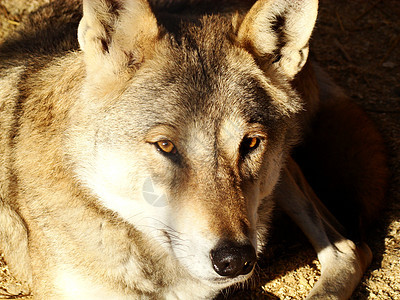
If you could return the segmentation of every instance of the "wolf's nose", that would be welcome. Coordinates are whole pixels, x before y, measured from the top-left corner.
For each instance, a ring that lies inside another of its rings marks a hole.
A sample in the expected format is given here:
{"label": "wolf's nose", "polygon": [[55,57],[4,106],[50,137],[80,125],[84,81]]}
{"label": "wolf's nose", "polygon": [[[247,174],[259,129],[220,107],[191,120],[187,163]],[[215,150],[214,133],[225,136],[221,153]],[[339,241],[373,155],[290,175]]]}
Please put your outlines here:
{"label": "wolf's nose", "polygon": [[254,247],[249,243],[244,244],[240,244],[236,242],[230,241],[224,241],[219,243],[218,243],[217,247],[211,251],[211,258],[213,265],[214,270],[221,276],[234,277],[247,274],[251,272],[256,262],[256,253]]}

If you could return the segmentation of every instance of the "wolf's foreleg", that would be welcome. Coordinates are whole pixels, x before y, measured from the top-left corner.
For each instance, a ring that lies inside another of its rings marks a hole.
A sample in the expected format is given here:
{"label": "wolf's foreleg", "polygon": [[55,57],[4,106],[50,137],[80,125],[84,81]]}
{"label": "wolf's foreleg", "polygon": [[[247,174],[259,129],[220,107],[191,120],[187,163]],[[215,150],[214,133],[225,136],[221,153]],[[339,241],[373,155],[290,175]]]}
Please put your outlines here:
{"label": "wolf's foreleg", "polygon": [[306,181],[300,169],[291,158],[283,172],[281,181],[276,191],[277,204],[285,211],[302,230],[310,241],[316,251],[322,267],[320,278],[306,299],[348,299],[351,295],[361,279],[372,258],[372,254],[369,248],[366,244],[356,245],[351,240],[347,239],[340,234],[342,227],[320,201]]}

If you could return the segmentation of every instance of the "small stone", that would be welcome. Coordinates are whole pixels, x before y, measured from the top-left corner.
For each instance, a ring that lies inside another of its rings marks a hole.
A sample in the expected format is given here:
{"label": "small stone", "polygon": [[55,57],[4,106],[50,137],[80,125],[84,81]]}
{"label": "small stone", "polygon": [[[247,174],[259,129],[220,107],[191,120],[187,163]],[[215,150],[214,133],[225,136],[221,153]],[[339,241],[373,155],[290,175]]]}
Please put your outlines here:
{"label": "small stone", "polygon": [[387,61],[383,63],[382,62],[382,66],[388,68],[395,68],[396,66],[396,64],[395,63],[390,61]]}

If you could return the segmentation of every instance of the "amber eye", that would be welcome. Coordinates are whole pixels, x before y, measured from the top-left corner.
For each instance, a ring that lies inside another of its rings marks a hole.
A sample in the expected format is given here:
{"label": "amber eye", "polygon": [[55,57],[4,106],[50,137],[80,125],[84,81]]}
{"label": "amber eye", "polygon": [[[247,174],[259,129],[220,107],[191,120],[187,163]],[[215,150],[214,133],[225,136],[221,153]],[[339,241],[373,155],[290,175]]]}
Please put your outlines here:
{"label": "amber eye", "polygon": [[246,156],[249,153],[254,150],[259,146],[260,142],[260,138],[256,137],[247,137],[245,138],[244,138],[241,145],[240,146],[240,152],[242,157]]}
{"label": "amber eye", "polygon": [[250,140],[249,142],[249,146],[248,144],[249,149],[256,148],[258,146],[259,140],[258,138],[254,137],[248,140]]}
{"label": "amber eye", "polygon": [[164,153],[168,154],[172,154],[176,153],[176,149],[174,145],[171,141],[167,140],[162,140],[155,143],[155,144],[158,150]]}

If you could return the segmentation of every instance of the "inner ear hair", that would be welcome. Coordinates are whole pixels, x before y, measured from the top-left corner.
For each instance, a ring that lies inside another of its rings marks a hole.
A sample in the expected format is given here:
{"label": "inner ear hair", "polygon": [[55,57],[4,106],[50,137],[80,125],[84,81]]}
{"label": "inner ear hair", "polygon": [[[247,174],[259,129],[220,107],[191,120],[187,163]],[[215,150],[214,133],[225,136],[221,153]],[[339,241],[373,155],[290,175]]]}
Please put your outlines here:
{"label": "inner ear hair", "polygon": [[291,79],[301,70],[307,60],[308,54],[308,42],[314,27],[318,9],[318,0],[259,0],[253,6],[244,18],[239,28],[237,38],[240,45],[248,50],[262,66],[265,69],[273,68],[282,73]]}
{"label": "inner ear hair", "polygon": [[117,76],[135,71],[135,66],[139,65],[146,55],[154,50],[154,44],[158,35],[158,27],[156,19],[147,1],[145,0],[83,0],[83,17],[79,25],[78,32],[78,40],[81,48],[84,53],[85,61],[89,76],[91,74],[95,77],[106,75]]}

